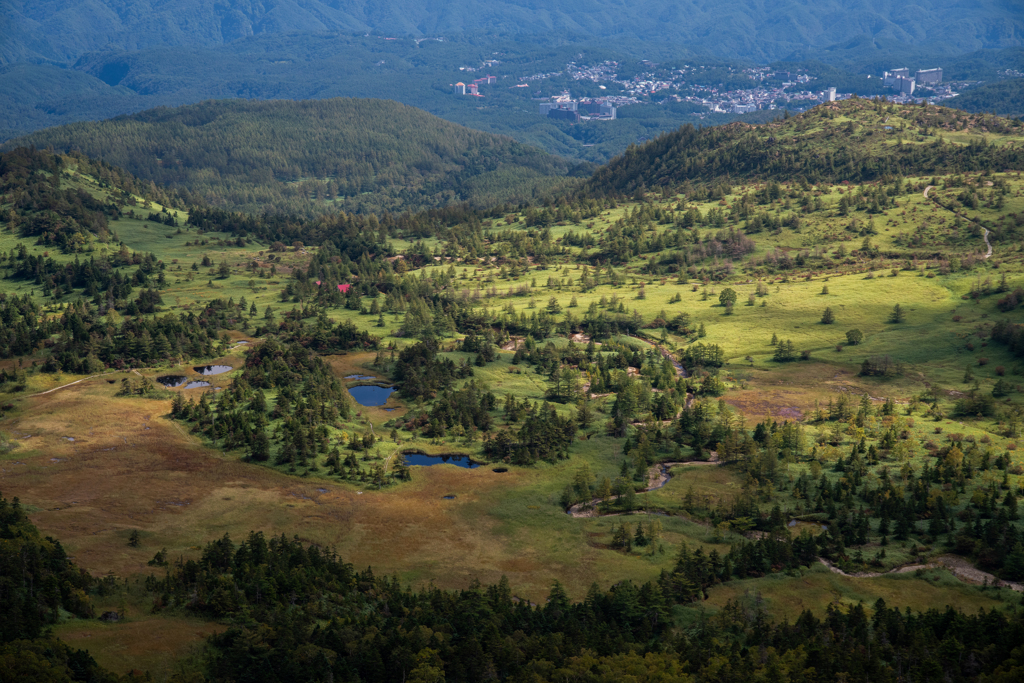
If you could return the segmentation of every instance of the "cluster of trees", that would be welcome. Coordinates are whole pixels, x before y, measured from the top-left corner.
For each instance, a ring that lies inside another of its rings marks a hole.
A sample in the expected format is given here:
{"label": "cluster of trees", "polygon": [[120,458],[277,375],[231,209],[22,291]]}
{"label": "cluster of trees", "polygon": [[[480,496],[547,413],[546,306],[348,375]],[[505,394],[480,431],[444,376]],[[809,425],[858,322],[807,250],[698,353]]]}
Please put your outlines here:
{"label": "cluster of trees", "polygon": [[550,403],[536,404],[528,402],[521,409],[512,413],[516,417],[521,416],[522,423],[518,430],[511,428],[499,430],[484,442],[484,453],[492,459],[519,465],[532,465],[541,460],[551,462],[568,457],[568,450],[574,439],[578,429],[578,421],[572,416],[562,416]]}
{"label": "cluster of trees", "polygon": [[400,351],[391,371],[392,378],[399,384],[398,394],[411,400],[421,400],[431,398],[439,392],[449,389],[456,380],[472,376],[473,370],[468,364],[460,366],[450,359],[438,356],[438,344],[430,339],[407,347]]}
{"label": "cluster of trees", "polygon": [[[30,255],[24,245],[20,243],[9,252],[0,252],[0,265],[8,268],[7,277],[16,280],[31,281],[40,286],[44,295],[59,299],[81,289],[80,294],[90,297],[94,304],[105,309],[112,308],[134,315],[153,310],[139,310],[140,306],[145,307],[145,302],[128,300],[135,287],[162,288],[166,286],[165,265],[152,254],[131,253],[123,244],[118,251],[111,254],[104,254],[98,259],[91,255],[88,261],[81,261],[77,255],[74,261],[60,262],[47,255]],[[133,265],[138,267],[131,275],[122,271]]]}
{"label": "cluster of trees", "polygon": [[[259,462],[270,461],[275,440],[279,444],[276,464],[315,469],[318,456],[329,454],[331,448],[329,428],[350,416],[351,404],[347,392],[324,360],[298,344],[286,344],[271,338],[249,350],[242,373],[232,380],[231,385],[211,400],[207,392],[197,401],[185,401],[181,393],[176,394],[172,408],[172,417],[194,423],[193,430],[226,449],[245,448],[247,459]],[[272,410],[266,393],[276,391],[276,398]],[[273,422],[273,434],[267,432]]]}
{"label": "cluster of trees", "polygon": [[39,307],[27,296],[19,297],[0,294],[0,321],[5,322],[0,334],[0,357],[8,358],[30,354],[42,345],[50,349],[50,353],[43,365],[43,370],[51,372],[61,371],[86,374],[101,370],[104,366],[120,368],[172,359],[199,358],[213,355],[218,332],[224,325],[221,319],[228,305],[221,300],[215,300],[197,314],[193,312],[155,317],[128,318],[119,325],[104,319],[97,308],[82,300],[69,304],[59,316],[42,316]]}

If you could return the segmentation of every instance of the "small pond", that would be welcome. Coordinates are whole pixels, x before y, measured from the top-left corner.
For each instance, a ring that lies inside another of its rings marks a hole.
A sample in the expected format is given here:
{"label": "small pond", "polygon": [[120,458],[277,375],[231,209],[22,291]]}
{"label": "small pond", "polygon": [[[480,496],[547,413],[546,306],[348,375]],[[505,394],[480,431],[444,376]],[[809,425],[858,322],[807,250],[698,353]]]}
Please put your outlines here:
{"label": "small pond", "polygon": [[419,452],[403,454],[406,462],[410,466],[429,466],[441,464],[452,464],[458,467],[473,469],[479,467],[481,464],[473,461],[467,456],[461,455],[444,455],[432,456]]}
{"label": "small pond", "polygon": [[181,386],[186,383],[188,378],[183,375],[167,375],[163,376],[156,377],[156,382],[167,388],[175,388]]}
{"label": "small pond", "polygon": [[206,366],[200,366],[194,367],[194,371],[205,376],[209,376],[221,374],[228,372],[232,370],[232,366],[224,365],[208,365]]}
{"label": "small pond", "polygon": [[358,386],[349,388],[349,392],[359,405],[371,407],[376,406],[382,406],[387,402],[388,398],[395,390],[394,388],[380,386],[368,385],[366,386]]}
{"label": "small pond", "polygon": [[364,380],[362,381],[370,380],[374,380],[378,378],[372,376],[356,374],[352,374],[354,375],[345,376],[345,379],[350,380]]}
{"label": "small pond", "polygon": [[195,388],[208,387],[212,385],[208,382],[202,381],[193,381],[184,386],[185,389],[191,389]]}

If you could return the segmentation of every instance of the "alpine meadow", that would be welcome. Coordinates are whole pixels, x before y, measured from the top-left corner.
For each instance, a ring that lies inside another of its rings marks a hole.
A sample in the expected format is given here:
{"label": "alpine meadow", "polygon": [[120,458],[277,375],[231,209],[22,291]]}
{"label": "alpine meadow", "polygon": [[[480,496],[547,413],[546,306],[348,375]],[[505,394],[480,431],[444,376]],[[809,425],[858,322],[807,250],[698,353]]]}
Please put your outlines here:
{"label": "alpine meadow", "polygon": [[[1011,2],[929,3],[914,27],[873,1],[850,8],[794,2],[767,13],[738,0],[718,8],[726,27],[713,39],[708,7],[651,2],[562,7],[495,2],[429,7],[331,2],[30,3],[0,0],[8,27],[0,76],[27,93],[0,128],[0,678],[0,683],[570,682],[698,683],[755,682],[1005,683],[1024,680],[1024,262],[1024,127],[1020,105],[1021,18]],[[233,67],[268,45],[320,55],[271,61],[323,88],[300,96]],[[945,40],[961,79],[946,101],[930,64]],[[206,70],[248,94],[180,97]],[[313,69],[330,45],[366,60],[332,76]],[[909,68],[868,81],[864,64],[907,58],[925,92],[914,97]],[[60,72],[66,89],[91,72],[110,90],[80,89],[81,102],[35,74]],[[47,88],[65,109],[35,105]],[[380,67],[381,91],[363,89]]]}

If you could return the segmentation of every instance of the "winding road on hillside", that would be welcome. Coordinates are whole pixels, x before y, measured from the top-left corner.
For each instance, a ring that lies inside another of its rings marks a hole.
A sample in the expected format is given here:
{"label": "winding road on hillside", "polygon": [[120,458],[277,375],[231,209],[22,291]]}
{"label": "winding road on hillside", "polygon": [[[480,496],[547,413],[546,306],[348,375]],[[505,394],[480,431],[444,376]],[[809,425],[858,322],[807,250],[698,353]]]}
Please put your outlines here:
{"label": "winding road on hillside", "polygon": [[963,219],[978,226],[983,231],[983,238],[987,248],[987,252],[983,258],[987,259],[993,255],[993,248],[989,240],[989,233],[988,229],[969,217],[947,208],[936,199],[929,196],[929,191],[937,187],[928,185],[925,189],[923,193],[924,198],[929,199],[938,206],[953,213]]}

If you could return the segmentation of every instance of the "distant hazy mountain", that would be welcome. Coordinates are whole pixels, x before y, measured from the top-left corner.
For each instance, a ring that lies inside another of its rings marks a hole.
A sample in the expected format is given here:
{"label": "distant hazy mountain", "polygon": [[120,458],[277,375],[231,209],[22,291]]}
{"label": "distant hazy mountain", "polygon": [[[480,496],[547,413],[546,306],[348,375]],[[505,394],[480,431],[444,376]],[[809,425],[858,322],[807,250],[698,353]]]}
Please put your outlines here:
{"label": "distant hazy mountain", "polygon": [[0,0],[0,64],[26,60],[73,62],[90,51],[137,50],[160,46],[213,46],[256,35],[299,32],[346,33],[372,31],[399,36],[425,36],[480,32],[507,35],[571,34],[576,37],[630,39],[676,43],[685,48],[731,58],[778,59],[796,52],[824,49],[846,43],[881,41],[935,47],[951,53],[1024,44],[1024,11],[1019,0],[921,0],[912,4],[883,0],[782,0],[774,3],[757,0],[576,0],[570,3],[551,0],[197,0]]}

